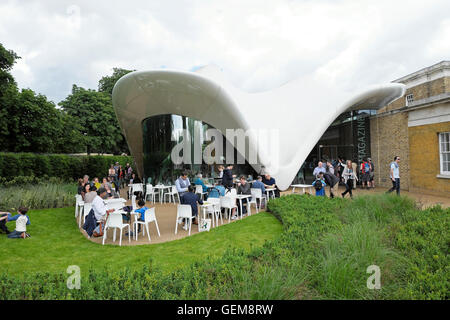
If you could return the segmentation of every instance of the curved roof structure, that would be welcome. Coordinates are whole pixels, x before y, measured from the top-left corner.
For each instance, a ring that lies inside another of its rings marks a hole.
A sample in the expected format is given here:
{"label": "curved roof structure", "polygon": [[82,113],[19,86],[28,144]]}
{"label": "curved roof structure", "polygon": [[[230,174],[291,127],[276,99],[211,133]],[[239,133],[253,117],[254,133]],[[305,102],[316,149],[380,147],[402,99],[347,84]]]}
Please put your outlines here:
{"label": "curved roof structure", "polygon": [[[256,151],[259,164],[252,164],[256,171],[260,171],[260,164],[276,179],[278,187],[282,190],[287,189],[306,158],[317,142],[333,121],[342,113],[349,110],[366,109],[378,109],[404,95],[405,88],[403,84],[391,83],[354,90],[349,92],[313,79],[302,78],[288,83],[274,90],[257,93],[250,93],[237,89],[224,78],[222,73],[216,66],[208,66],[194,73],[166,70],[138,71],[127,74],[116,83],[113,92],[113,105],[122,130],[136,163],[139,174],[143,175],[143,144],[142,121],[148,117],[166,114],[176,114],[201,120],[225,133],[226,129],[238,129],[251,130],[244,150],[238,150],[243,156],[251,151]],[[277,134],[275,143],[267,143],[252,133],[259,130],[271,130]]]}

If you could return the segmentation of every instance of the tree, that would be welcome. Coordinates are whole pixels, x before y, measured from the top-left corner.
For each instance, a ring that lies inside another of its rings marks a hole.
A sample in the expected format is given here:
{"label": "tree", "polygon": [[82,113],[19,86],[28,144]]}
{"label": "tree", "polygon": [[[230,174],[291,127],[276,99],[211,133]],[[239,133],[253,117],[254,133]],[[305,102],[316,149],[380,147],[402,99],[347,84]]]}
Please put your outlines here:
{"label": "tree", "polygon": [[[112,92],[115,85],[118,80],[125,75],[136,70],[130,70],[119,68],[113,68],[113,74],[109,76],[102,77],[99,81],[98,87],[98,91],[108,93],[112,97]],[[124,152],[129,154],[129,149],[125,138],[121,132],[122,139],[117,143],[116,152]],[[116,118],[117,127],[119,128],[119,125]]]}
{"label": "tree", "polygon": [[125,75],[131,72],[136,71],[134,70],[128,70],[120,68],[113,68],[113,74],[110,76],[105,76],[103,77],[99,80],[98,91],[103,92],[109,93],[109,95],[112,95],[112,93],[114,86],[119,79]]}
{"label": "tree", "polygon": [[76,119],[81,127],[81,133],[86,137],[85,141],[88,153],[96,152],[101,153],[116,153],[118,144],[122,142],[122,137],[112,105],[111,98],[108,93],[87,89],[73,85],[72,92],[67,98],[59,103],[63,110],[69,115]]}
{"label": "tree", "polygon": [[6,50],[0,42],[0,151],[10,151],[14,146],[14,141],[11,141],[10,136],[11,134],[16,135],[18,134],[19,126],[16,107],[17,105],[18,91],[16,83],[10,72],[17,59],[21,58],[11,50]]}
{"label": "tree", "polygon": [[15,81],[13,77],[10,72],[17,59],[21,59],[13,50],[7,50],[0,42],[0,93],[1,95],[1,90],[10,85],[16,85]]}

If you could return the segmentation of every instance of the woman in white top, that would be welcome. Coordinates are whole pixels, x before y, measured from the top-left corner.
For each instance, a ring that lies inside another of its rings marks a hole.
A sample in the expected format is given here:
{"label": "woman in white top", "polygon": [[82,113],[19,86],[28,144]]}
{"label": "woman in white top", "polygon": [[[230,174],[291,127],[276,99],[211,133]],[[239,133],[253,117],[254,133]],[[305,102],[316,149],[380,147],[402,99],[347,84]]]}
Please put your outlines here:
{"label": "woman in white top", "polygon": [[344,198],[347,193],[349,193],[351,198],[352,198],[352,191],[354,180],[355,178],[356,182],[358,179],[352,165],[352,161],[347,159],[346,166],[343,171],[342,174],[346,188],[346,190],[341,194],[343,198]]}

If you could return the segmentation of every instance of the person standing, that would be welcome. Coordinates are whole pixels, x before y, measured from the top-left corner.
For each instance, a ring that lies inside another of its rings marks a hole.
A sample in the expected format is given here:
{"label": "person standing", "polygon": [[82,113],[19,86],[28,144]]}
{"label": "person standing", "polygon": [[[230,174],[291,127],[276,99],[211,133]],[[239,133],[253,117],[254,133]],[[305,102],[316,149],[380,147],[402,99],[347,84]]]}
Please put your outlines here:
{"label": "person standing", "polygon": [[335,170],[331,162],[329,161],[327,161],[326,164],[326,172],[328,172],[334,175],[335,175]]}
{"label": "person standing", "polygon": [[222,184],[225,188],[229,189],[233,187],[233,178],[235,178],[237,176],[232,174],[233,165],[231,164],[230,163],[224,171],[223,170]]}
{"label": "person standing", "polygon": [[330,198],[334,198],[338,191],[339,182],[339,178],[335,175],[331,173],[331,171],[323,174],[323,177],[326,183],[330,188],[329,193],[330,191]]}
{"label": "person standing", "polygon": [[369,183],[369,185],[371,188],[375,188],[374,173],[374,166],[372,161],[371,158],[368,158],[368,161],[370,165]]}
{"label": "person standing", "polygon": [[321,196],[325,197],[325,189],[326,183],[323,176],[324,176],[324,172],[320,172],[317,176],[315,181],[313,182],[312,186],[315,188],[316,192],[315,196]]}
{"label": "person standing", "polygon": [[362,163],[360,167],[362,179],[362,188],[366,187],[368,189],[370,186],[370,164],[366,158],[364,158]]}
{"label": "person standing", "polygon": [[399,166],[400,158],[399,156],[395,156],[393,161],[390,165],[390,177],[392,181],[393,187],[386,192],[389,193],[395,190],[396,190],[397,195],[400,195],[400,177]]}
{"label": "person standing", "polygon": [[313,176],[316,177],[317,177],[317,175],[321,172],[325,173],[326,172],[326,168],[323,166],[323,162],[319,160],[318,165],[313,171]]}
{"label": "person standing", "polygon": [[[357,175],[357,170],[358,166],[356,162],[357,161],[355,161],[351,162],[351,163],[353,171],[355,178]],[[353,189],[357,190],[356,189],[356,183],[357,179],[353,179]]]}
{"label": "person standing", "polygon": [[351,198],[353,197],[352,195],[352,191],[354,184],[353,180],[358,180],[354,170],[353,169],[352,162],[351,160],[347,160],[347,164],[343,171],[342,176],[343,174],[344,181],[346,188],[346,190],[341,194],[343,198],[344,198],[347,193],[349,193]]}

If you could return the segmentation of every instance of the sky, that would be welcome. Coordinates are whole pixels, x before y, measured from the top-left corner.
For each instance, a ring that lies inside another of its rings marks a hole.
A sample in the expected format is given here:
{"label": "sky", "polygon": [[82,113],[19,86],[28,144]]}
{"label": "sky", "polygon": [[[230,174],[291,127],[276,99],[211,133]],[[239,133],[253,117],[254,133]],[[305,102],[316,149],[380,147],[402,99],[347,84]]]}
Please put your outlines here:
{"label": "sky", "polygon": [[86,88],[97,89],[99,78],[111,74],[114,67],[139,70],[168,69],[191,71],[208,64],[214,64],[221,68],[229,80],[237,87],[250,92],[270,90],[299,77],[321,75],[340,86],[370,85],[389,82],[428,66],[450,58],[450,0],[415,1],[315,0],[294,1],[284,0],[265,1],[261,0],[220,1],[206,0],[163,0],[128,1],[0,0],[0,42],[8,49],[14,50],[21,58],[11,71],[20,88],[30,88],[57,103],[70,94],[73,83]]}

